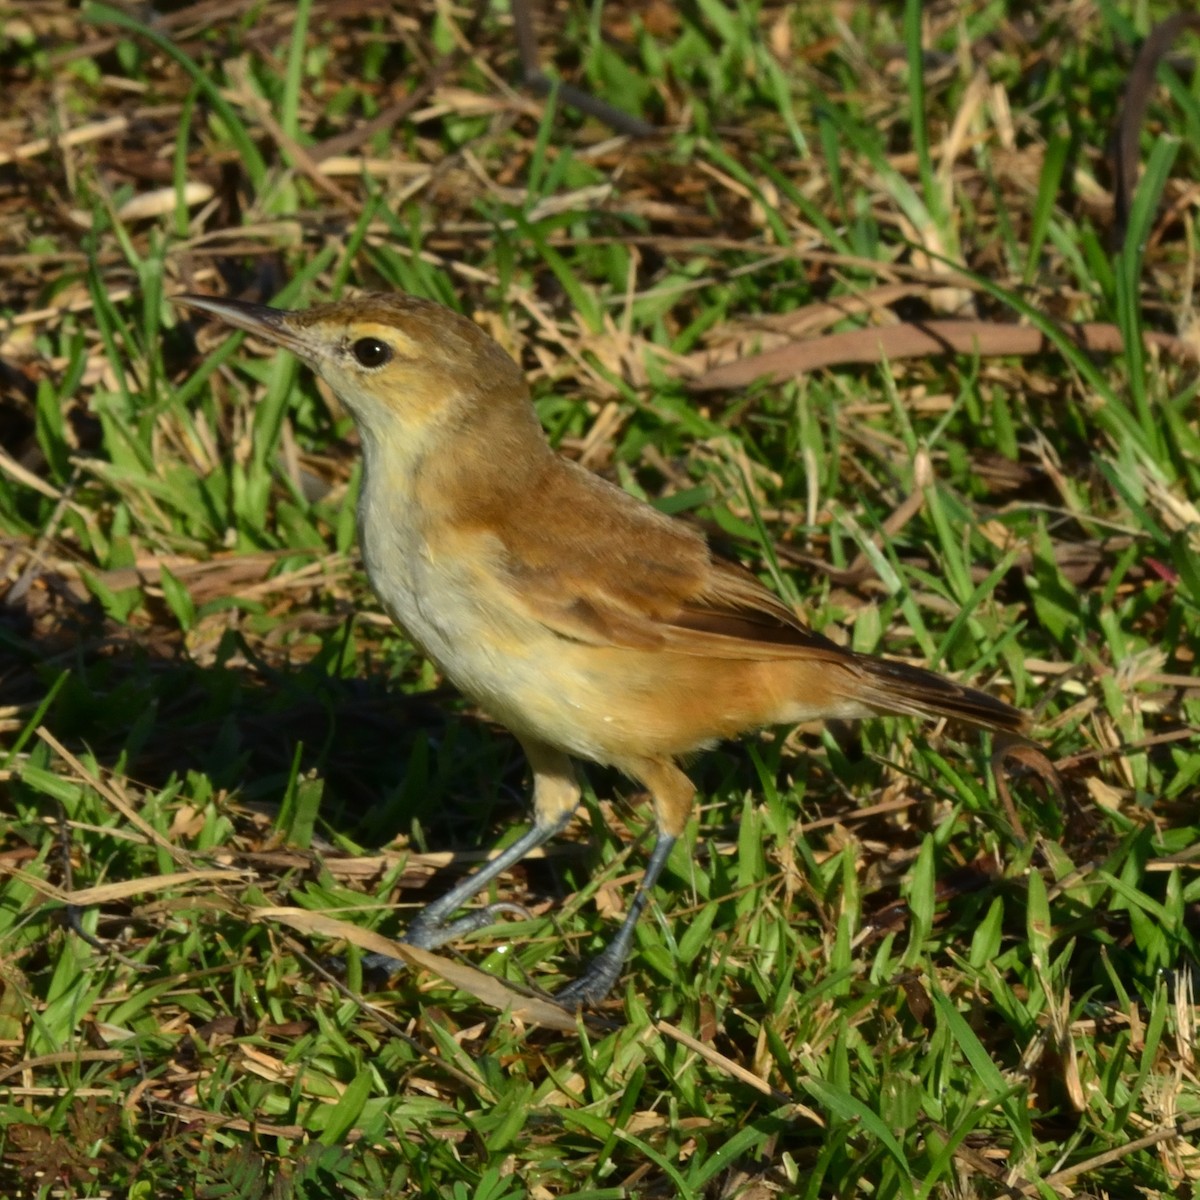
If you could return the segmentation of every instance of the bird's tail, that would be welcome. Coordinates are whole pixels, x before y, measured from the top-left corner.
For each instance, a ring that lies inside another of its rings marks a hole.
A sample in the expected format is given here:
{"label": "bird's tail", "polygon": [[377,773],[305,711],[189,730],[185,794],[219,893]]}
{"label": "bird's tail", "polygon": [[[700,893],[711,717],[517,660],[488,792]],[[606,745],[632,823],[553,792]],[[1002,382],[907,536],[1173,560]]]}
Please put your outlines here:
{"label": "bird's tail", "polygon": [[903,714],[927,718],[943,717],[993,729],[1016,733],[1025,733],[1031,723],[1027,715],[1009,704],[979,690],[962,685],[928,670],[903,663],[871,656],[855,656],[855,666],[861,674],[858,697],[865,704],[882,713]]}

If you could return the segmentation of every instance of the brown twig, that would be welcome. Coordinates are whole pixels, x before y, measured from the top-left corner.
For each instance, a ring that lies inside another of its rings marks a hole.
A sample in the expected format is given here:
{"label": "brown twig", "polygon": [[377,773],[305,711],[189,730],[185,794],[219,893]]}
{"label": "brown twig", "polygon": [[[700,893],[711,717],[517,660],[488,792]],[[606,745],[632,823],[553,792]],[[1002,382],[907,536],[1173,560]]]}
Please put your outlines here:
{"label": "brown twig", "polygon": [[[1043,332],[1031,327],[970,320],[931,320],[870,329],[852,330],[800,342],[717,366],[688,382],[693,391],[723,390],[743,387],[763,378],[779,382],[825,367],[857,363],[871,363],[952,353],[986,356],[1025,356],[1046,353],[1055,347]],[[1063,333],[1088,352],[1119,353],[1125,344],[1118,326],[1102,323],[1087,323],[1063,327]],[[1197,350],[1181,339],[1164,333],[1146,332],[1146,343],[1186,361],[1197,361]]]}
{"label": "brown twig", "polygon": [[1158,66],[1172,44],[1181,33],[1188,29],[1200,31],[1200,13],[1177,13],[1154,28],[1141,47],[1129,76],[1121,107],[1113,148],[1114,166],[1114,197],[1115,219],[1113,231],[1113,243],[1116,248],[1124,244],[1137,182],[1139,159],[1139,140]]}
{"label": "brown twig", "polygon": [[636,137],[651,137],[661,132],[658,128],[611,105],[568,83],[551,79],[541,69],[537,44],[529,0],[513,0],[511,8],[524,82],[540,98],[556,92],[560,101],[602,121],[617,132]]}

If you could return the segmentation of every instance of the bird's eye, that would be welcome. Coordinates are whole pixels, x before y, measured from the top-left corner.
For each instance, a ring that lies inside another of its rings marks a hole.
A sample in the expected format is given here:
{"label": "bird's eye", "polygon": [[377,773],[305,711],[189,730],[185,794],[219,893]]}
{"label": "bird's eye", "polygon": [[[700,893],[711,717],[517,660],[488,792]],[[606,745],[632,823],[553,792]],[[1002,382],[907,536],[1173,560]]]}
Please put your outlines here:
{"label": "bird's eye", "polygon": [[350,348],[352,353],[358,364],[365,368],[377,368],[383,366],[392,358],[393,352],[390,346],[377,338],[365,337],[355,341]]}

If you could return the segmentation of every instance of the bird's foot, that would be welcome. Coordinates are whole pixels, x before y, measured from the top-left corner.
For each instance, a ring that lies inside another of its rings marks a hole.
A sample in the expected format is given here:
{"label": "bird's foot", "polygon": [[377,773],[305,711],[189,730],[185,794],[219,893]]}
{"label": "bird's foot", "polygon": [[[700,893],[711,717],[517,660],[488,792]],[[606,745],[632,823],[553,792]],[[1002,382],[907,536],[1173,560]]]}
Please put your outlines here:
{"label": "bird's foot", "polygon": [[[530,912],[518,904],[498,902],[472,912],[456,920],[448,922],[427,919],[425,914],[419,914],[399,940],[418,949],[431,950],[494,924],[499,913],[511,914],[529,920]],[[402,959],[380,953],[364,955],[363,962],[364,969],[373,974],[382,974],[389,979],[408,964]]]}
{"label": "bird's foot", "polygon": [[419,914],[399,940],[420,949],[431,950],[497,923],[496,919],[499,914],[511,914],[523,919],[530,919],[531,915],[523,906],[508,902],[497,902],[471,912],[456,920],[447,922],[435,918],[429,919],[425,913]]}
{"label": "bird's foot", "polygon": [[553,998],[556,1004],[571,1012],[587,1007],[595,1007],[605,999],[616,985],[625,959],[625,953],[612,953],[610,946],[591,961],[579,976],[554,994]]}

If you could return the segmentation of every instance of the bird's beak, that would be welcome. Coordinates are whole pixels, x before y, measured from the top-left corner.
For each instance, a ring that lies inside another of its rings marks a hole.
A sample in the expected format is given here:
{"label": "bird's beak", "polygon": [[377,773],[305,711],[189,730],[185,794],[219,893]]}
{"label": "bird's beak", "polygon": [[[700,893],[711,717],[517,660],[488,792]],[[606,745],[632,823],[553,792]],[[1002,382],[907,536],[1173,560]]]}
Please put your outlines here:
{"label": "bird's beak", "polygon": [[183,294],[171,298],[173,303],[205,312],[220,319],[230,326],[243,330],[292,352],[309,363],[313,363],[316,357],[312,343],[295,328],[291,320],[294,314],[289,311],[233,299],[221,299],[193,294]]}

